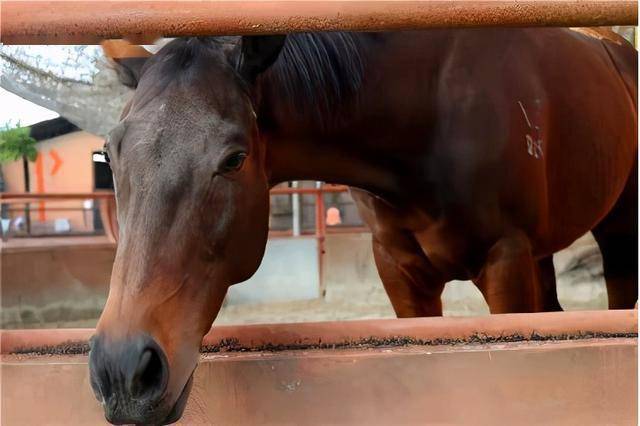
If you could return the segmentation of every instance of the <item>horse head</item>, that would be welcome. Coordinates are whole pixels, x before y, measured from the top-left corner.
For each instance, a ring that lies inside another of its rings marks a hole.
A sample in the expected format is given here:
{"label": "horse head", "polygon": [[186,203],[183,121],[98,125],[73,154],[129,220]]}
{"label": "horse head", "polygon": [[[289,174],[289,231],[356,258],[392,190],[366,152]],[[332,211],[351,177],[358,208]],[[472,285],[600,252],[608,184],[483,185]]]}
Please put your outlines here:
{"label": "horse head", "polygon": [[189,393],[202,339],[210,328],[230,285],[248,279],[258,267],[263,255],[268,232],[269,187],[264,145],[260,144],[254,105],[256,95],[255,81],[276,59],[284,42],[284,36],[175,39],[153,56],[138,48],[114,60],[122,81],[135,88],[133,98],[125,108],[121,121],[108,137],[106,148],[114,178],[119,228],[119,242],[113,268],[108,299],[91,343],[90,365],[91,383],[97,398],[103,404],[107,420],[113,423],[172,423],[181,416]]}

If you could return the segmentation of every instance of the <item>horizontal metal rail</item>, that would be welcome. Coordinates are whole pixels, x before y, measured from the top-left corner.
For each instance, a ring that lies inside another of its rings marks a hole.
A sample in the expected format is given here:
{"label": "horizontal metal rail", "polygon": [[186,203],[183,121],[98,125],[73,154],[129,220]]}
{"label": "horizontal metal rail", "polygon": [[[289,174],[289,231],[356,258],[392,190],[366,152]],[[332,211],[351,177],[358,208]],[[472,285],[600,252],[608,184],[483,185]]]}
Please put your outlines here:
{"label": "horizontal metal rail", "polygon": [[[64,193],[0,193],[0,203],[5,204],[18,204],[33,203],[41,201],[65,201],[95,199],[110,199],[114,197],[113,191],[106,191],[104,192]],[[280,187],[274,188],[270,190],[270,195],[288,195],[292,194],[311,195],[316,195],[324,193],[339,193],[348,191],[348,187],[343,185],[324,185],[319,188],[302,188]]]}
{"label": "horizontal metal rail", "polygon": [[0,193],[0,203],[5,204],[20,204],[33,203],[41,201],[68,201],[94,199],[110,199],[114,197],[114,193],[110,191],[108,192],[97,192],[75,193]]}
{"label": "horizontal metal rail", "polygon": [[[0,193],[0,204],[13,205],[19,204],[40,203],[40,211],[45,212],[44,202],[55,202],[94,199],[100,199],[104,201],[100,206],[100,213],[104,224],[105,232],[110,241],[116,243],[118,231],[115,212],[115,193],[110,191],[102,192],[70,193]],[[315,228],[314,233],[317,243],[319,280],[321,286],[320,291],[324,290],[323,275],[323,267],[324,243],[327,232],[323,194],[328,193],[340,193],[349,191],[349,186],[325,184],[318,187],[311,188],[279,187],[270,189],[270,195],[290,195],[295,194],[315,196]],[[290,236],[289,232],[276,231],[270,230],[269,236]],[[367,228],[351,228],[351,230],[363,231]],[[3,233],[1,238],[6,239],[7,235]],[[46,210],[54,210],[47,206]]]}
{"label": "horizontal metal rail", "polygon": [[189,1],[105,1],[99,0],[55,1],[4,0],[2,6],[0,18],[2,22],[0,37],[3,44],[96,44],[105,39],[127,38],[133,42],[148,43],[158,37],[264,34],[316,31],[350,30],[355,31],[407,30],[448,27],[528,27],[551,26],[572,27],[583,26],[637,25],[638,16],[637,1],[607,0],[445,0],[400,1],[396,0],[364,1],[327,0],[277,1],[270,0],[246,1],[221,0]]}
{"label": "horizontal metal rail", "polygon": [[[565,339],[582,335],[597,337],[601,334],[636,334],[638,329],[638,310],[625,310],[556,312],[517,314],[505,314],[477,317],[447,317],[365,320],[287,324],[270,324],[215,326],[204,338],[202,344],[206,346],[234,342],[240,346],[250,348],[322,344],[327,346],[372,339],[380,340],[407,337],[418,340],[462,340],[476,338],[503,338],[513,336],[528,338],[535,335]],[[4,330],[0,335],[1,354],[8,354],[28,348],[43,348],[74,343],[86,343],[94,333],[94,329],[50,329],[46,330]]]}

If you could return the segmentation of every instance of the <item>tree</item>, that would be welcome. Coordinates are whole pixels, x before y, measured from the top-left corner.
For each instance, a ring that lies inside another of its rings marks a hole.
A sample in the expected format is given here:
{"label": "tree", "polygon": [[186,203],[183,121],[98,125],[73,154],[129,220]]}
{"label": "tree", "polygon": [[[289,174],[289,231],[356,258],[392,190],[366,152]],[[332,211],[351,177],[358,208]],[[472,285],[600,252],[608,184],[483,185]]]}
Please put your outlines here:
{"label": "tree", "polygon": [[[25,192],[30,192],[29,161],[35,161],[38,154],[36,147],[37,141],[30,136],[30,127],[21,127],[18,122],[14,127],[8,122],[0,132],[0,163],[22,159],[23,165],[25,188]],[[27,232],[30,233],[30,207],[28,203],[25,206],[25,217]]]}
{"label": "tree", "polygon": [[99,136],[104,136],[118,123],[120,114],[133,91],[119,82],[117,74],[103,54],[99,46],[6,46],[0,46],[0,87],[29,101],[56,112],[80,128]]}

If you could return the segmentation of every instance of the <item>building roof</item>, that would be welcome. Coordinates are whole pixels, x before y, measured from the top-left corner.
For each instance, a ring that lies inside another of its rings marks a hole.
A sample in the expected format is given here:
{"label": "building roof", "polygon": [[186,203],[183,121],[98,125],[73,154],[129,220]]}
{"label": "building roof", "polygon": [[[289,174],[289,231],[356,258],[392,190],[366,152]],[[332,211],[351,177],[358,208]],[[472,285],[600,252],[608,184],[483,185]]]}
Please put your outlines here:
{"label": "building roof", "polygon": [[80,129],[63,117],[58,117],[53,119],[43,121],[30,126],[30,136],[34,138],[37,141],[42,141],[77,131],[81,130]]}

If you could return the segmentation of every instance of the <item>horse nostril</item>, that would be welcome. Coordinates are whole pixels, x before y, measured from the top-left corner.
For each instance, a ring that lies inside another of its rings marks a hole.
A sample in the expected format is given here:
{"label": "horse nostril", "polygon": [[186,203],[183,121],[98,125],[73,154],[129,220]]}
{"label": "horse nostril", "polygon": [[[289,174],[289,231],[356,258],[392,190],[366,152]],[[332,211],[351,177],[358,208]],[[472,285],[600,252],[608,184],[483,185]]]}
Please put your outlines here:
{"label": "horse nostril", "polygon": [[132,377],[130,389],[131,396],[138,399],[145,398],[150,398],[154,395],[161,394],[166,386],[166,369],[163,360],[158,352],[155,348],[146,348],[142,353],[139,360]]}
{"label": "horse nostril", "polygon": [[90,383],[96,397],[103,405],[107,399],[108,400],[111,395],[112,389],[112,385],[108,366],[105,360],[105,354],[100,344],[100,340],[97,336],[93,336],[90,340],[90,345],[91,347],[89,359],[90,371]]}

